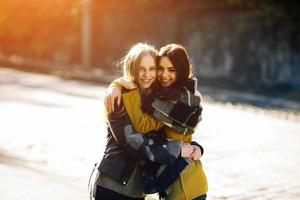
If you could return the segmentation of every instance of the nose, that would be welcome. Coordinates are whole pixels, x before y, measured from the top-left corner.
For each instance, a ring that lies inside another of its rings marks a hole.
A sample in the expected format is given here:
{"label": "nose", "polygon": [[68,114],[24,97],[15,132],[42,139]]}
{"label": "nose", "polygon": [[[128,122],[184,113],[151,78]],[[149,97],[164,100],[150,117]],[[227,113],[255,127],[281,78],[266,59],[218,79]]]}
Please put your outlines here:
{"label": "nose", "polygon": [[167,74],[166,70],[162,70],[161,75],[162,77],[166,77],[167,75]]}
{"label": "nose", "polygon": [[149,70],[145,70],[144,77],[149,77],[150,75],[150,71]]}

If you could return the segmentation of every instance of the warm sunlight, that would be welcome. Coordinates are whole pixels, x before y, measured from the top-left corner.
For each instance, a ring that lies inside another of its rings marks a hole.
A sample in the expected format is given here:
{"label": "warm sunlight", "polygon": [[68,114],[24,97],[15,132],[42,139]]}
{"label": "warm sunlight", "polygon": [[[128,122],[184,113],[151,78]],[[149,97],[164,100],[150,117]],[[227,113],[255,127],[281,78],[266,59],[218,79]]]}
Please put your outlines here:
{"label": "warm sunlight", "polygon": [[40,1],[34,0],[23,1],[21,0],[1,0],[0,15],[0,41],[1,43],[0,52],[5,53],[7,55],[16,54],[20,56],[31,57],[42,59],[61,61],[65,59],[70,59],[61,54],[62,51],[69,52],[77,45],[79,37],[80,13],[80,0],[63,0],[65,1],[55,0]]}
{"label": "warm sunlight", "polygon": [[300,3],[295,0],[284,1],[272,0],[71,0],[0,0],[0,200],[82,200],[86,199],[95,200],[159,200],[298,200],[300,196],[300,102]]}

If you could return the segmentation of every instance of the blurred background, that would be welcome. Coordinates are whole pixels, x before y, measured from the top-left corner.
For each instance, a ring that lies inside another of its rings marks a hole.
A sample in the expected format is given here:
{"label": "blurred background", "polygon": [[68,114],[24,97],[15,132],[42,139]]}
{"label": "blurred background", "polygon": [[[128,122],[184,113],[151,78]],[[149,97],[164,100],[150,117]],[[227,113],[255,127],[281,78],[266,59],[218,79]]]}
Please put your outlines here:
{"label": "blurred background", "polygon": [[[203,84],[210,84],[220,87],[239,88],[256,91],[267,92],[282,93],[299,88],[300,73],[299,65],[300,61],[299,8],[297,1],[259,0],[246,1],[242,0],[177,0],[129,0],[123,1],[115,0],[101,1],[85,0],[43,1],[29,0],[25,2],[20,0],[2,0],[0,10],[0,62],[7,66],[30,70],[50,72],[72,76],[83,76],[89,74],[91,80],[99,81],[98,75],[105,71],[113,71],[112,63],[124,56],[127,50],[137,42],[146,42],[158,48],[168,43],[180,43],[187,47],[191,55],[197,74]],[[80,75],[80,69],[84,72]],[[299,96],[296,94],[289,97]]]}
{"label": "blurred background", "polygon": [[43,0],[0,0],[0,9],[0,176],[0,199],[85,199],[87,178],[93,163],[100,159],[105,143],[105,129],[102,123],[103,110],[101,103],[108,83],[122,74],[112,64],[123,57],[131,46],[138,42],[146,42],[158,48],[169,43],[179,43],[185,46],[190,54],[204,99],[204,118],[196,137],[207,149],[204,159],[210,184],[209,199],[297,199],[300,195],[299,171],[297,167],[300,163],[299,157],[300,119],[300,7],[298,1],[262,0],[119,0]]}

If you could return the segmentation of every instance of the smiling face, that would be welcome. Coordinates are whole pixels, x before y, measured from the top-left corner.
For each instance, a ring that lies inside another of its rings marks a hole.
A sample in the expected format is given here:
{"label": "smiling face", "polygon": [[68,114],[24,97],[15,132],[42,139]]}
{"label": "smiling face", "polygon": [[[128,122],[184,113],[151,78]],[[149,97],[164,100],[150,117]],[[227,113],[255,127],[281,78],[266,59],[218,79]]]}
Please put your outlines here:
{"label": "smiling face", "polygon": [[177,75],[176,70],[174,66],[170,60],[167,56],[165,56],[160,59],[158,68],[157,72],[158,80],[161,86],[164,87],[168,87],[175,83],[177,78]]}
{"label": "smiling face", "polygon": [[148,89],[154,82],[156,78],[157,72],[157,70],[154,58],[150,55],[149,54],[142,57],[140,64],[138,71],[138,82],[137,80],[140,89]]}

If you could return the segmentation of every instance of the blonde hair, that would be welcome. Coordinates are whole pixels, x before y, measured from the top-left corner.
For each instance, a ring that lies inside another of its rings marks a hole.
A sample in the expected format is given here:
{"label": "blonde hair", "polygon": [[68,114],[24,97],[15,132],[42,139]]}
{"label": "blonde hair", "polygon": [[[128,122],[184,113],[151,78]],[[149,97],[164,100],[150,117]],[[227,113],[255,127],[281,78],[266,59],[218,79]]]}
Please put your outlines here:
{"label": "blonde hair", "polygon": [[147,55],[150,55],[154,60],[156,64],[157,62],[158,53],[157,51],[154,47],[145,43],[138,43],[134,45],[133,45],[124,58],[123,58],[119,61],[119,65],[121,65],[123,70],[123,74],[124,78],[134,81],[136,81],[137,80],[138,72],[142,58]]}

